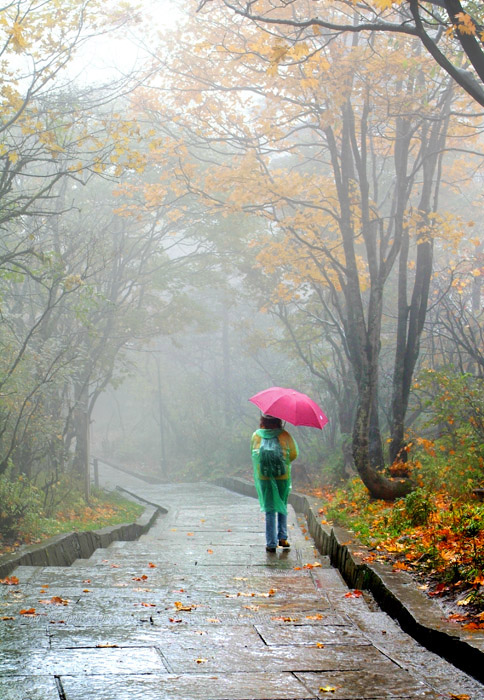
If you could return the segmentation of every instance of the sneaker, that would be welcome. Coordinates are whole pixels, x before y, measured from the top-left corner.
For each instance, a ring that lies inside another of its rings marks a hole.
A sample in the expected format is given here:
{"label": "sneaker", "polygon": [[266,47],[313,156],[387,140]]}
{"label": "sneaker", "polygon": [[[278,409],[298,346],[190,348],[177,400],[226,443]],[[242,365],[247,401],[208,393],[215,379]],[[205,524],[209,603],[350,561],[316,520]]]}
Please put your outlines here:
{"label": "sneaker", "polygon": [[279,540],[279,546],[285,549],[289,549],[290,548],[290,544],[287,539],[283,539]]}
{"label": "sneaker", "polygon": [[275,553],[276,551],[276,547],[272,547],[266,546],[266,552]]}

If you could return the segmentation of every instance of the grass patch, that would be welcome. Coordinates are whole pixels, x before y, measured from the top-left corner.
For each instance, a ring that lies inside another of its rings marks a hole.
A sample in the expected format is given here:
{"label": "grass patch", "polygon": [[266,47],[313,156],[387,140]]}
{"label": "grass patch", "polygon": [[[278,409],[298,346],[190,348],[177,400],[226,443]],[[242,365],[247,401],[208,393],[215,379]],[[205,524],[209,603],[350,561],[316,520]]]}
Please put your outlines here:
{"label": "grass patch", "polygon": [[86,503],[78,484],[75,480],[64,479],[58,483],[59,497],[54,501],[50,493],[48,503],[43,489],[30,483],[21,476],[13,479],[10,473],[0,476],[0,501],[2,505],[0,512],[0,555],[15,551],[20,545],[38,543],[52,536],[74,531],[88,531],[135,521],[145,511],[143,506],[127,499],[115,491],[108,493],[101,490],[93,489],[89,503]]}

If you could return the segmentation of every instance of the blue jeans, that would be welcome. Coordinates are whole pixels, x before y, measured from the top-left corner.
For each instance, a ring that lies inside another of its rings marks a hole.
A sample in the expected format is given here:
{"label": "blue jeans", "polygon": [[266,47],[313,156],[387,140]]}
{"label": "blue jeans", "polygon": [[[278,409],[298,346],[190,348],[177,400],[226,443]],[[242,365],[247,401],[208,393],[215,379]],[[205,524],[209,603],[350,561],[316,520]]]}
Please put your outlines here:
{"label": "blue jeans", "polygon": [[[274,512],[266,512],[265,516],[266,530],[266,546],[272,548],[277,546],[279,540],[287,539],[287,515]],[[276,514],[277,516],[277,529],[276,526]]]}

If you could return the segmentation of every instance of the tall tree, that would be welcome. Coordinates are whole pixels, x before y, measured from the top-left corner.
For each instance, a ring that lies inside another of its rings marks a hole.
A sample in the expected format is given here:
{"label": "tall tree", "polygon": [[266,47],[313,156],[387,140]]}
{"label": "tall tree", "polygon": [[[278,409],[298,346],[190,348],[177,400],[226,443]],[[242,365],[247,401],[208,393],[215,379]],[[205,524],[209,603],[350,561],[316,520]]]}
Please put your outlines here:
{"label": "tall tree", "polygon": [[437,64],[480,105],[484,105],[484,9],[481,2],[474,0],[366,0],[357,3],[352,0],[335,0],[319,2],[316,11],[313,3],[302,0],[269,0],[262,2],[239,0],[201,0],[198,4],[199,11],[208,6],[209,12],[215,2],[221,2],[234,13],[250,20],[273,36],[281,36],[295,45],[315,33],[320,37],[319,44],[326,47],[339,34],[376,33],[417,38]]}
{"label": "tall tree", "polygon": [[[376,36],[369,42],[336,41],[322,49],[318,33],[306,36],[306,42],[294,42],[288,37],[273,39],[235,15],[219,15],[213,11],[200,18],[196,31],[185,30],[170,53],[159,57],[165,82],[144,95],[152,113],[158,112],[160,129],[178,151],[181,163],[175,174],[180,184],[203,197],[205,204],[217,211],[257,213],[268,221],[267,236],[254,246],[258,262],[268,274],[279,276],[273,301],[314,300],[318,287],[331,290],[332,305],[344,334],[344,341],[358,388],[358,403],[353,432],[353,453],[357,469],[373,495],[390,498],[406,491],[410,485],[391,481],[382,474],[384,458],[379,422],[379,370],[382,339],[389,336],[388,317],[397,316],[401,343],[396,352],[393,386],[392,458],[402,453],[404,416],[427,306],[428,286],[432,271],[432,240],[457,234],[438,207],[443,154],[449,144],[451,107],[456,99],[449,81],[438,74],[425,75],[430,62],[413,40],[402,40],[398,51],[389,53],[385,38]],[[395,310],[386,294],[396,269],[400,273],[399,302]],[[166,97],[170,74],[177,79],[172,99]],[[177,145],[179,133],[184,133],[183,149]]]}

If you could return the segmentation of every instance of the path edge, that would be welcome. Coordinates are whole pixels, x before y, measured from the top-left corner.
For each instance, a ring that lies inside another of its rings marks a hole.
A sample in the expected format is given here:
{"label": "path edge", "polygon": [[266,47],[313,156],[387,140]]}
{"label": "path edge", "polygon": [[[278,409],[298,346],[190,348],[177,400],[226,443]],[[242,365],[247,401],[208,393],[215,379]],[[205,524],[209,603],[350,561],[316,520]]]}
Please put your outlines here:
{"label": "path edge", "polygon": [[[467,632],[447,621],[441,608],[417,588],[411,576],[403,571],[394,572],[390,565],[376,562],[368,563],[363,560],[370,554],[370,550],[360,543],[354,534],[342,528],[321,523],[317,501],[303,494],[291,492],[288,500],[296,512],[305,516],[309,532],[313,538],[319,552],[330,558],[331,564],[337,568],[350,588],[369,590],[382,610],[398,621],[404,631],[429,650],[443,657],[457,667],[480,681],[484,683],[484,634]],[[244,495],[257,498],[254,483],[237,477],[228,476],[214,480],[215,484]]]}
{"label": "path edge", "polygon": [[146,508],[136,521],[129,523],[125,523],[90,531],[75,531],[54,536],[38,544],[21,546],[14,554],[0,556],[0,579],[6,578],[17,566],[69,566],[77,559],[88,559],[96,549],[108,547],[114,541],[134,541],[150,529],[160,514],[167,512],[164,508],[149,502],[124,489],[116,487],[120,490],[143,504]]}

